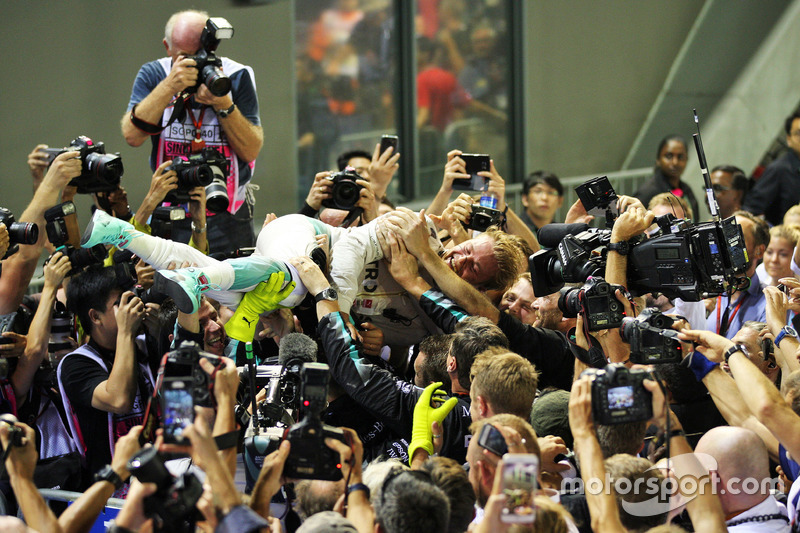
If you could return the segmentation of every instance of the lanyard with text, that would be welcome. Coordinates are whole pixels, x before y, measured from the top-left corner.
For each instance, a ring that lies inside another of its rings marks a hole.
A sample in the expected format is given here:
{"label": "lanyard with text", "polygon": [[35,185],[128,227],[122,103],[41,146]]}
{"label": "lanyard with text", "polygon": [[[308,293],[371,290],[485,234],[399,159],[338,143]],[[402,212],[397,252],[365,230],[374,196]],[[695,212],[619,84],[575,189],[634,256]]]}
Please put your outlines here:
{"label": "lanyard with text", "polygon": [[191,153],[198,153],[202,151],[205,146],[205,142],[201,139],[203,117],[207,106],[203,105],[200,109],[197,120],[195,119],[194,112],[190,107],[188,110],[188,114],[195,128],[195,138],[191,142]]}
{"label": "lanyard with text", "polygon": [[749,293],[744,293],[739,299],[731,316],[729,318],[730,310],[730,302],[727,306],[721,320],[720,319],[720,311],[722,304],[721,296],[718,296],[716,309],[717,315],[717,333],[722,336],[726,336],[731,322],[732,322],[739,311],[744,301],[747,297]]}

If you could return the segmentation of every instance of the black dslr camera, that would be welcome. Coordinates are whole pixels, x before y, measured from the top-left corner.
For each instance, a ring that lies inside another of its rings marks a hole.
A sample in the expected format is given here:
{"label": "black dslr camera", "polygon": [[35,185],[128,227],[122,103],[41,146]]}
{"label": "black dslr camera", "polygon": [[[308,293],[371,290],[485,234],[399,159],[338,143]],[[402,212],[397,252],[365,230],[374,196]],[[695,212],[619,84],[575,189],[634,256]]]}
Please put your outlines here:
{"label": "black dslr camera", "polygon": [[467,229],[471,229],[476,231],[485,232],[490,226],[502,226],[505,222],[505,217],[501,211],[488,207],[475,204],[471,205],[471,216],[468,224],[463,224]]}
{"label": "black dslr camera", "polygon": [[223,96],[231,90],[231,79],[221,71],[222,62],[215,52],[222,39],[230,39],[234,32],[232,25],[226,19],[219,17],[211,17],[207,21],[200,38],[202,48],[193,56],[187,56],[187,59],[194,59],[199,72],[197,84],[193,87],[186,89],[186,93],[195,93],[201,84],[205,84],[211,93],[217,96]]}
{"label": "black dslr camera", "polygon": [[360,193],[363,188],[363,186],[355,182],[362,177],[351,167],[347,167],[346,169],[337,173],[333,174],[327,178],[333,182],[333,186],[331,192],[331,197],[323,200],[321,205],[324,207],[342,210],[352,210],[360,199]]}
{"label": "black dslr camera", "polygon": [[71,142],[70,146],[63,148],[50,148],[42,150],[48,155],[49,164],[60,154],[69,151],[79,151],[82,164],[82,174],[70,181],[69,185],[77,187],[77,192],[82,194],[113,191],[117,189],[124,171],[121,157],[119,153],[113,154],[106,154],[104,143],[100,142],[95,142],[87,136],[79,136]]}
{"label": "black dslr camera", "polygon": [[91,248],[81,248],[79,244],[80,240],[80,234],[77,224],[76,209],[73,202],[66,202],[48,209],[44,214],[48,239],[57,249],[69,258],[72,268],[68,274],[70,276],[93,264],[100,264],[105,260],[107,253],[104,244],[98,244]]}
{"label": "black dslr camera", "polygon": [[206,187],[206,204],[208,209],[213,212],[222,212],[228,209],[229,201],[227,190],[227,176],[229,169],[229,162],[216,148],[206,147],[199,153],[174,158],[172,163],[165,171],[174,170],[178,178],[178,188],[167,194],[164,200],[175,203],[184,203],[190,200],[190,191],[199,186]]}
{"label": "black dslr camera", "polygon": [[48,345],[48,353],[50,362],[52,367],[56,368],[60,359],[59,355],[64,355],[67,353],[58,353],[73,349],[73,343],[69,340],[77,338],[74,326],[74,318],[62,302],[57,300],[54,305],[53,311],[51,317],[50,335]]}
{"label": "black dslr camera", "polygon": [[17,223],[13,214],[9,209],[0,207],[0,223],[5,224],[8,232],[10,243],[9,247],[5,255],[6,258],[17,252],[19,248],[18,244],[27,244],[31,245],[37,242],[39,233],[38,226],[34,223]]}
{"label": "black dslr camera", "polygon": [[225,365],[218,356],[201,350],[197,344],[186,340],[176,349],[167,354],[163,374],[164,378],[181,379],[190,384],[195,405],[206,407],[212,407],[213,389],[214,384],[209,375],[199,365],[200,358],[206,358],[216,367],[220,368]]}
{"label": "black dslr camera", "polygon": [[682,347],[678,338],[678,332],[670,328],[675,323],[674,319],[653,308],[648,308],[635,318],[629,317],[624,318],[620,332],[622,340],[629,343],[631,348],[630,361],[636,364],[653,364],[680,363],[683,357]]}
{"label": "black dslr camera", "polygon": [[588,375],[593,377],[591,390],[592,396],[592,409],[594,422],[598,424],[611,425],[648,420],[652,418],[652,394],[644,388],[643,381],[651,377],[649,371],[634,369],[629,369],[622,363],[608,364],[604,369],[587,369],[581,375]]}
{"label": "black dslr camera", "polygon": [[623,324],[624,312],[623,305],[618,301],[615,295],[615,289],[626,290],[622,286],[607,283],[602,277],[589,277],[583,287],[569,289],[563,292],[558,301],[558,306],[566,318],[576,318],[580,312],[583,316],[587,323],[589,331],[616,328]]}
{"label": "black dslr camera", "polygon": [[336,481],[342,478],[339,454],[324,443],[326,438],[336,439],[346,443],[343,431],[335,427],[323,424],[320,417],[327,404],[328,383],[330,375],[328,365],[321,363],[304,363],[301,372],[301,405],[305,413],[304,419],[286,430],[285,437],[291,444],[291,451],[284,466],[283,475],[288,478],[301,479],[314,479]]}
{"label": "black dslr camera", "polygon": [[203,493],[202,484],[192,472],[186,472],[178,477],[174,477],[165,466],[163,458],[159,456],[155,447],[144,448],[132,457],[128,463],[127,467],[131,474],[143,483],[151,482],[157,485],[156,492],[146,497],[143,502],[145,516],[149,517],[154,519],[154,531],[168,531],[172,533],[186,533],[195,531],[195,524],[201,517],[196,505]]}

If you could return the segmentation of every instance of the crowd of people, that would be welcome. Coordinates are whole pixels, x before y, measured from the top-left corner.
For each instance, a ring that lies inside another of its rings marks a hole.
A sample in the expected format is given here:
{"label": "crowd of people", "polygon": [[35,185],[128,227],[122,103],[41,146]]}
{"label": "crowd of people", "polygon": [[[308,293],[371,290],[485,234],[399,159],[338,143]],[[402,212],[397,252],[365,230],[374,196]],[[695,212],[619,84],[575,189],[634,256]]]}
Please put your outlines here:
{"label": "crowd of people", "polygon": [[[109,532],[150,531],[450,532],[541,531],[793,531],[799,529],[800,458],[800,259],[796,162],[800,151],[800,113],[786,118],[787,154],[770,165],[753,187],[743,171],[731,165],[716,165],[709,174],[721,218],[736,220],[747,256],[739,273],[750,282],[697,301],[666,292],[630,293],[636,269],[631,250],[678,220],[700,221],[700,205],[682,175],[688,156],[686,141],[671,134],[658,146],[653,177],[633,196],[617,197],[591,279],[568,279],[564,289],[547,291],[538,276],[562,276],[568,265],[554,262],[545,273],[529,269],[545,226],[563,222],[582,232],[593,218],[579,200],[557,221],[565,190],[554,173],[537,170],[524,179],[521,213],[506,202],[505,181],[494,164],[480,173],[485,190],[453,195],[457,181],[471,179],[461,150],[447,152],[440,191],[419,213],[392,203],[386,193],[402,159],[393,148],[343,152],[334,171],[318,171],[298,213],[268,214],[256,234],[250,185],[262,140],[252,68],[221,57],[221,72],[197,69],[209,35],[225,23],[195,10],[172,15],[165,28],[166,57],[141,67],[120,129],[128,143],[138,147],[151,137],[152,186],[135,212],[120,185],[93,192],[93,213],[81,230],[72,200],[85,182],[87,154],[71,149],[56,155],[40,144],[27,156],[34,183],[34,197],[15,223],[0,224],[0,328],[0,438],[4,451],[0,489],[0,524],[7,531],[89,531],[112,496],[125,499]],[[173,160],[202,152],[213,146],[223,155],[228,209],[209,210],[206,186],[187,186]],[[44,487],[83,493],[67,509],[41,497]],[[41,292],[26,294],[46,248]],[[488,197],[492,224],[479,230],[474,225]],[[350,206],[329,207],[344,185],[352,196]],[[221,96],[209,87],[222,72],[231,80]],[[178,208],[168,195],[183,187],[186,201]],[[324,38],[317,36],[314,53],[327,58]]]}

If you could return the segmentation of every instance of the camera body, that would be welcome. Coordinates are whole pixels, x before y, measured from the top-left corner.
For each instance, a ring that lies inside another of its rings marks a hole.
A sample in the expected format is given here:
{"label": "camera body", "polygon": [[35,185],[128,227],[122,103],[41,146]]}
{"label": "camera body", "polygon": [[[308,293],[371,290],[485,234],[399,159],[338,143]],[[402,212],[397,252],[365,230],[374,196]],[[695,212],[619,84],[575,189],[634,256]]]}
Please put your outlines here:
{"label": "camera body", "polygon": [[581,375],[587,375],[592,376],[591,392],[592,396],[592,409],[594,422],[598,424],[611,425],[648,420],[652,418],[652,394],[644,388],[643,381],[651,376],[648,371],[636,369],[629,369],[622,363],[608,364],[604,369],[587,369]]}
{"label": "camera body", "polygon": [[70,261],[72,268],[68,274],[70,276],[80,271],[89,265],[102,263],[107,256],[107,252],[103,244],[98,244],[91,248],[81,248],[79,244],[80,240],[80,235],[77,221],[75,205],[71,202],[66,202],[48,209],[44,214],[48,239],[56,248],[60,252],[67,256]]}
{"label": "camera body", "polygon": [[155,483],[157,487],[156,492],[144,498],[144,515],[154,518],[154,530],[175,533],[194,531],[194,524],[201,516],[196,506],[203,492],[202,484],[192,472],[186,472],[177,477],[173,476],[165,466],[163,458],[159,456],[155,447],[149,447],[141,450],[134,455],[128,463],[127,467],[131,474],[143,483]]}
{"label": "camera body", "polygon": [[360,198],[360,192],[364,187],[356,182],[362,177],[351,167],[348,167],[344,170],[333,174],[327,178],[333,182],[330,198],[326,198],[322,202],[323,207],[349,211],[355,207]]}
{"label": "camera body", "polygon": [[291,451],[284,466],[283,475],[288,478],[303,479],[315,479],[336,481],[342,478],[339,454],[324,443],[326,438],[336,439],[346,443],[343,431],[335,427],[322,423],[320,416],[327,404],[328,383],[330,376],[328,364],[319,363],[304,363],[301,372],[301,405],[305,413],[304,419],[286,430],[284,438],[291,442]]}
{"label": "camera body", "polygon": [[222,60],[214,53],[222,39],[230,39],[233,35],[233,28],[226,19],[219,17],[211,17],[207,21],[200,38],[201,48],[196,54],[186,58],[195,60],[198,73],[198,81],[196,85],[184,91],[190,94],[196,92],[201,84],[205,84],[211,93],[216,96],[222,96],[228,93],[232,86],[230,78],[221,71]]}
{"label": "camera body", "polygon": [[[51,317],[50,335],[48,345],[48,353],[52,364],[57,356],[58,352],[63,352],[72,349],[73,345],[70,339],[77,337],[74,328],[74,317],[67,309],[63,302],[56,300]],[[57,367],[57,360],[56,363],[53,368]]]}
{"label": "camera body", "polygon": [[214,147],[205,147],[198,153],[174,158],[172,163],[166,170],[174,170],[178,178],[178,187],[165,196],[166,201],[177,203],[184,203],[190,201],[190,191],[196,187],[201,186],[206,187],[206,205],[210,212],[222,212],[228,209],[229,203],[227,192],[227,177],[229,170],[229,161]]}
{"label": "camera body", "polygon": [[178,221],[186,219],[186,212],[179,206],[159,206],[152,213],[150,223],[151,231],[152,235],[171,240],[173,227],[174,223]]}
{"label": "camera body", "polygon": [[680,363],[683,357],[682,347],[678,338],[678,332],[670,329],[675,320],[653,308],[647,308],[635,318],[625,317],[620,332],[622,340],[629,343],[631,348],[630,359],[633,364],[655,364]]}
{"label": "camera body", "polygon": [[217,355],[202,351],[196,343],[185,341],[176,349],[167,354],[163,375],[165,379],[171,379],[184,380],[192,384],[192,394],[196,405],[206,407],[212,406],[213,390],[214,385],[209,375],[199,365],[200,358],[205,358],[220,369],[224,364]]}
{"label": "camera body", "polygon": [[122,160],[120,154],[107,154],[103,142],[94,142],[91,138],[81,135],[74,139],[68,147],[62,148],[46,149],[42,150],[48,155],[49,164],[60,154],[69,151],[79,151],[82,164],[82,171],[81,175],[71,180],[69,185],[76,186],[78,194],[115,191],[119,186],[121,177],[124,171]]}
{"label": "camera body", "polygon": [[615,290],[620,288],[624,292],[624,287],[607,283],[602,277],[589,277],[583,287],[569,289],[562,293],[558,301],[558,306],[566,318],[574,318],[582,313],[590,331],[616,328],[623,324],[624,312],[623,305],[618,301],[615,295]]}
{"label": "camera body", "polygon": [[490,226],[502,226],[505,221],[505,217],[502,212],[496,209],[475,204],[472,204],[471,209],[471,215],[469,223],[464,225],[467,229],[471,229],[476,231],[485,232]]}

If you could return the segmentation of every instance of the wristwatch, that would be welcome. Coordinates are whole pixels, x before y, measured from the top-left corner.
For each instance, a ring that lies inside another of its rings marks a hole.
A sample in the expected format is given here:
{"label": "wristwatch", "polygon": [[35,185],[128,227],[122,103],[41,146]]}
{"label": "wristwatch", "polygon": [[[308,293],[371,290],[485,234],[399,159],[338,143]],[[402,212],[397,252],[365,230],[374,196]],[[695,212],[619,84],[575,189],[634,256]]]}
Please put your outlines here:
{"label": "wristwatch", "polygon": [[732,355],[737,352],[741,352],[747,357],[749,357],[749,354],[746,348],[743,344],[735,344],[725,352],[723,356],[726,363],[727,363]]}
{"label": "wristwatch", "polygon": [[229,108],[217,111],[216,113],[219,118],[225,118],[227,117],[234,112],[236,108],[236,104],[232,104]]}
{"label": "wristwatch", "polygon": [[338,301],[338,294],[336,290],[331,287],[329,287],[314,296],[316,304],[323,300],[332,301]]}
{"label": "wristwatch", "polygon": [[621,242],[611,243],[606,247],[610,251],[615,251],[624,256],[629,254],[630,248],[628,241],[619,241]]}
{"label": "wristwatch", "polygon": [[785,325],[781,330],[776,337],[774,342],[775,346],[779,347],[779,345],[783,338],[787,336],[791,337],[797,340],[798,338],[798,333],[793,327],[789,325]]}
{"label": "wristwatch", "polygon": [[104,467],[94,475],[93,482],[107,481],[113,484],[116,490],[120,489],[124,483],[120,476],[112,469],[111,465],[107,465]]}

